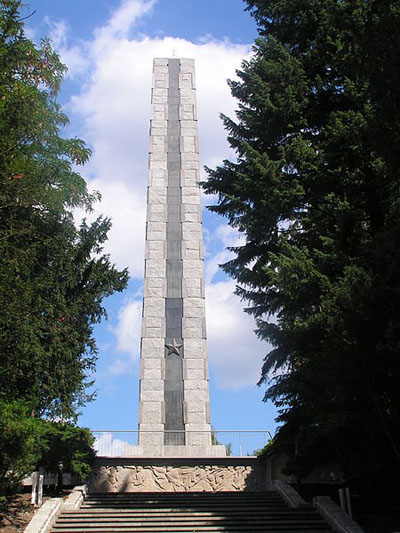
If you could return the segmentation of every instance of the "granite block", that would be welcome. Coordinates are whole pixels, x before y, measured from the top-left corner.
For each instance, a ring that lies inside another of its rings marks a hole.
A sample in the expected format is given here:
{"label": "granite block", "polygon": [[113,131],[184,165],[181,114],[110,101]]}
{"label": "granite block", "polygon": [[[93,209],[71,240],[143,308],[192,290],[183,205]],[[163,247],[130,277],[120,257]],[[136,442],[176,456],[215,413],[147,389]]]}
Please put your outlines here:
{"label": "granite block", "polygon": [[206,343],[205,339],[197,337],[193,338],[185,338],[183,342],[185,354],[185,358],[192,359],[196,359],[203,358],[207,356]]}
{"label": "granite block", "polygon": [[182,222],[182,237],[184,241],[193,241],[197,239],[200,234],[201,236],[201,228],[199,224],[186,222]]}
{"label": "granite block", "polygon": [[[151,260],[153,261],[159,259],[160,257],[165,258],[165,256],[164,252],[157,250],[151,250],[147,249],[146,251],[146,255],[145,256],[147,260]],[[150,242],[155,242],[163,244],[163,242],[161,241],[147,241]]]}
{"label": "granite block", "polygon": [[[191,188],[189,187],[182,187],[182,202],[188,204],[199,206],[201,205],[201,198],[199,194],[194,194],[190,191],[185,190]],[[201,228],[198,228],[197,231],[198,233],[201,232]],[[188,222],[190,221],[186,221],[184,222]]]}
{"label": "granite block", "polygon": [[142,391],[140,396],[140,400],[144,402],[150,401],[153,402],[162,402],[164,398],[164,391]]}
{"label": "granite block", "polygon": [[[193,167],[195,168],[199,168],[199,154],[195,152],[186,152],[181,154],[182,168],[185,169],[184,163],[197,163],[197,167]],[[198,192],[200,192],[199,190],[198,188]]]}
{"label": "granite block", "polygon": [[164,338],[165,336],[165,327],[160,328],[162,327],[156,328],[158,327],[152,327],[154,328],[146,327],[142,322],[142,328],[141,333],[142,337],[153,338]]}
{"label": "granite block", "polygon": [[[164,357],[164,346],[160,347],[162,348],[158,348],[152,347],[142,348],[141,353],[141,360],[143,360],[161,359],[161,357]],[[161,337],[155,339],[149,338],[145,338],[145,340],[156,340],[161,339]],[[162,339],[164,345],[164,338],[162,338]]]}
{"label": "granite block", "polygon": [[195,93],[196,92],[192,89],[188,88],[182,88],[180,91],[181,98],[189,97],[193,97],[193,93]]}
{"label": "granite block", "polygon": [[183,259],[201,259],[200,254],[200,250],[198,249],[184,249],[183,254]]}
{"label": "granite block", "polygon": [[206,419],[205,417],[205,413],[203,412],[189,412],[185,409],[185,424],[196,424],[196,425],[204,423]]}
{"label": "granite block", "polygon": [[151,316],[156,317],[164,317],[164,312],[165,300],[166,299],[162,298],[149,297],[144,300],[143,311],[143,317],[149,317]]}
{"label": "granite block", "polygon": [[158,79],[154,80],[153,85],[156,88],[168,88],[168,79]]}
{"label": "granite block", "polygon": [[142,324],[144,324],[148,329],[148,327],[152,328],[156,327],[157,328],[161,328],[163,325],[164,321],[164,317],[155,317],[152,316],[148,317],[142,317]]}
{"label": "granite block", "polygon": [[153,61],[153,69],[155,69],[155,66],[167,66],[168,64],[168,58],[154,58]]}
{"label": "granite block", "polygon": [[160,371],[162,367],[162,363],[161,359],[151,358],[153,359],[146,359],[141,362],[141,366],[144,368],[149,369],[160,369]]}
{"label": "granite block", "polygon": [[167,224],[163,222],[148,221],[147,224],[147,231],[148,233],[157,232],[163,232],[165,233],[167,228]]}
{"label": "granite block", "polygon": [[[192,129],[197,132],[198,130],[198,124],[196,120],[190,120],[192,121],[186,120],[183,122],[181,122],[180,128],[182,136],[189,135],[187,132],[188,132],[188,130]],[[160,127],[162,126],[157,126]]]}
{"label": "granite block", "polygon": [[184,170],[198,170],[199,168],[199,161],[197,160],[188,160],[186,159],[181,163],[183,171]]}
{"label": "granite block", "polygon": [[192,89],[194,88],[193,81],[193,73],[191,72],[181,72],[179,76],[179,87],[182,88],[187,88]]}
{"label": "granite block", "polygon": [[184,308],[204,308],[204,299],[200,298],[186,298],[184,302]]}
{"label": "granite block", "polygon": [[182,281],[182,296],[184,299],[189,298],[201,298],[203,297],[202,290],[202,285],[199,283],[198,286],[192,285],[188,285],[187,282],[199,282],[201,281],[196,279],[192,280],[191,278],[184,278]]}
{"label": "granite block", "polygon": [[203,378],[195,379],[193,377],[190,379],[186,379],[184,382],[184,387],[185,391],[194,390],[208,391],[208,381]]}
{"label": "granite block", "polygon": [[145,406],[149,403],[155,403],[160,404],[157,402],[143,402],[142,400],[141,404],[142,410],[139,410],[139,421],[140,423],[144,422],[149,423],[161,423],[162,418],[161,413],[161,411],[157,411],[149,410],[145,409]]}
{"label": "granite block", "polygon": [[163,259],[160,255],[158,258],[154,259],[146,259],[146,269],[165,269],[165,263],[166,265],[165,259]]}
{"label": "granite block", "polygon": [[[190,339],[205,338],[204,332],[200,332],[198,328],[182,328],[182,337],[185,339]],[[201,354],[197,354],[198,358],[203,356]],[[195,357],[194,353],[191,357]]]}
{"label": "granite block", "polygon": [[[191,307],[187,305],[184,303],[183,313],[183,317],[186,318],[190,318],[205,319],[205,308],[204,304],[200,307]],[[196,322],[197,326],[191,326],[192,328],[197,327],[201,328],[200,327],[197,320]],[[201,299],[204,303],[204,300],[199,298],[200,301]],[[184,300],[188,299],[190,298],[184,298],[186,299]],[[201,325],[202,328],[204,326],[202,325]],[[190,326],[187,326],[188,327],[190,328]],[[187,324],[186,321],[185,324]]]}
{"label": "granite block", "polygon": [[[156,129],[166,129],[168,126],[168,122],[166,119],[162,120],[158,119],[152,119],[150,123],[151,125],[151,130]],[[159,135],[157,132],[157,134],[153,132],[152,135]],[[167,135],[167,133],[164,134]]]}
{"label": "granite block", "polygon": [[183,280],[183,287],[188,288],[200,288],[202,284],[201,282],[201,278],[190,278]]}
{"label": "granite block", "polygon": [[203,276],[205,274],[204,273],[203,269],[183,269],[183,277],[184,279],[191,278],[199,278]]}
{"label": "granite block", "polygon": [[202,413],[204,417],[203,422],[205,421],[206,407],[206,402],[204,401],[191,401],[185,400],[184,404],[185,410],[189,413]]}
{"label": "granite block", "polygon": [[[150,156],[150,162],[167,162],[167,155],[164,150],[160,153],[151,153]],[[189,154],[188,157],[190,157]]]}
{"label": "granite block", "polygon": [[152,91],[152,97],[156,96],[157,97],[164,97],[166,101],[167,99],[168,93],[168,89],[164,88],[153,88]]}
{"label": "granite block", "polygon": [[157,268],[150,268],[146,266],[145,271],[145,276],[149,278],[165,278],[166,272],[166,267],[164,266]]}
{"label": "granite block", "polygon": [[160,127],[155,127],[151,126],[150,129],[150,131],[151,135],[166,136],[167,136],[167,124],[164,125],[166,126]]}
{"label": "granite block", "polygon": [[147,231],[146,237],[147,241],[163,241],[165,240],[166,232],[154,232],[148,233]]}
{"label": "granite block", "polygon": [[149,163],[149,169],[151,170],[156,169],[160,169],[167,170],[167,160],[163,161],[158,161],[150,160]]}
{"label": "granite block", "polygon": [[[153,93],[152,98],[152,103],[157,104],[165,104],[167,103],[167,99],[166,95],[154,95]],[[167,92],[166,89],[165,92]]]}
{"label": "granite block", "polygon": [[151,369],[143,368],[142,366],[140,374],[140,379],[145,380],[143,379],[152,380],[161,380],[162,378],[161,372],[161,368],[157,369]]}
{"label": "granite block", "polygon": [[163,391],[164,389],[164,381],[160,379],[161,380],[142,380],[140,385],[141,391]]}
{"label": "granite block", "polygon": [[[200,331],[202,331],[203,323],[203,318],[202,316],[198,317],[194,317],[191,316],[187,317],[183,317],[182,322],[182,326],[184,329],[187,328],[199,328]],[[197,308],[196,311],[200,311]]]}
{"label": "granite block", "polygon": [[[184,373],[184,374],[185,384],[187,380],[192,380],[200,382],[200,380],[204,380],[205,378],[204,374],[204,370],[203,368],[201,369],[192,369],[188,370],[187,368],[185,372]],[[199,359],[200,362],[203,361]],[[189,388],[191,387],[186,387]]]}
{"label": "granite block", "polygon": [[160,255],[160,257],[162,257],[166,247],[164,241],[148,241],[146,244],[146,250],[149,251],[158,251]]}

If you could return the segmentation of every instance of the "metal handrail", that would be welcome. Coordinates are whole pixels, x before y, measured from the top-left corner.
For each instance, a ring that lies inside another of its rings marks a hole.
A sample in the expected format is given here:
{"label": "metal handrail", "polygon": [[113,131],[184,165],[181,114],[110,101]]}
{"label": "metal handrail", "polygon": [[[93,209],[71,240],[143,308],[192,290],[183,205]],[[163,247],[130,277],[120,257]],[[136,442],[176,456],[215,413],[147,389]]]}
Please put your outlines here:
{"label": "metal handrail", "polygon": [[[98,443],[98,452],[102,446],[115,451],[109,453],[119,453],[122,448],[129,455],[129,448],[138,444],[130,442],[122,438],[132,435],[135,439],[139,438],[140,434],[152,435],[167,434],[183,434],[190,435],[203,434],[210,435],[211,438],[220,439],[225,438],[225,442],[218,443],[220,444],[229,445],[236,450],[236,455],[243,456],[243,447],[246,454],[253,453],[267,444],[267,435],[272,441],[273,437],[271,431],[266,429],[260,430],[217,430],[213,429],[209,430],[187,430],[182,429],[172,430],[91,430],[95,436]],[[101,438],[105,439],[104,445],[99,443]],[[231,434],[233,438],[233,443],[228,438]],[[107,438],[110,439],[108,443]]]}

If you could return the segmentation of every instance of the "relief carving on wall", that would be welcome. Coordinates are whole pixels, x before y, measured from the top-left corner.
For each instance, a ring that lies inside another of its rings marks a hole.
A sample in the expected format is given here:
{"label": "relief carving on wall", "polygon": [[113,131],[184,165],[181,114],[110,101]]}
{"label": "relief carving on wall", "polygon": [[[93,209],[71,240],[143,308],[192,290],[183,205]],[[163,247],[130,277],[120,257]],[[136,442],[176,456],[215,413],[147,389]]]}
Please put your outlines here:
{"label": "relief carving on wall", "polygon": [[95,470],[91,484],[91,492],[186,492],[205,491],[209,492],[255,490],[256,486],[253,474],[253,468],[249,466],[184,466],[135,466],[103,466]]}

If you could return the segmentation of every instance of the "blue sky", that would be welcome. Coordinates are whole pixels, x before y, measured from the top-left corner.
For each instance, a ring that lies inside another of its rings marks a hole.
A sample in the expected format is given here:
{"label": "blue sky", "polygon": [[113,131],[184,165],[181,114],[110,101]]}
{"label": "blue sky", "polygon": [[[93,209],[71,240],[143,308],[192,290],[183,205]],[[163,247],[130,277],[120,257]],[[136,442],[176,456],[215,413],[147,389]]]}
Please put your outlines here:
{"label": "blue sky", "polygon": [[[27,22],[29,36],[37,41],[45,35],[51,38],[53,45],[69,68],[59,99],[71,121],[66,134],[83,138],[92,149],[93,156],[82,172],[90,189],[99,190],[103,197],[93,216],[102,213],[114,219],[106,249],[119,268],[128,267],[131,277],[128,288],[123,294],[114,296],[106,302],[109,318],[95,329],[100,353],[96,376],[97,399],[83,410],[79,422],[95,430],[136,429],[138,412],[138,383],[140,322],[144,258],[144,224],[145,216],[152,57],[195,57],[196,67],[201,164],[214,167],[227,157],[233,158],[218,113],[234,116],[236,102],[231,98],[226,79],[235,77],[235,70],[251,53],[251,44],[256,35],[255,25],[241,0],[68,0],[29,0],[29,11],[37,11]],[[270,347],[255,338],[253,319],[243,312],[243,304],[233,293],[235,283],[220,272],[218,265],[231,257],[225,247],[239,243],[241,237],[221,219],[203,209],[208,341],[212,425],[217,429],[275,429],[275,412],[273,405],[262,403],[263,389],[256,387],[263,357]],[[216,199],[204,197],[203,206],[212,203]]]}

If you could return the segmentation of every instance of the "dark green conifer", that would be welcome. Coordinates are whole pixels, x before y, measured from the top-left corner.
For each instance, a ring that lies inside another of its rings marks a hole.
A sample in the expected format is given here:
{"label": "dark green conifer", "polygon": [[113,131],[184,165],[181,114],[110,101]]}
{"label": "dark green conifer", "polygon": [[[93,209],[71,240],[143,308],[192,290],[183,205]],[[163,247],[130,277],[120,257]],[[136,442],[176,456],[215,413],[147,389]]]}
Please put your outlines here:
{"label": "dark green conifer", "polygon": [[259,33],[251,60],[243,62],[238,81],[230,81],[231,92],[238,101],[237,119],[223,118],[230,144],[236,151],[237,161],[226,161],[214,170],[208,170],[209,179],[204,185],[206,192],[219,195],[218,204],[209,209],[222,215],[246,237],[246,244],[234,249],[235,257],[222,268],[238,281],[237,293],[250,304],[248,311],[255,316],[258,336],[270,342],[274,348],[266,355],[260,382],[267,384],[266,398],[271,398],[279,408],[279,427],[275,447],[292,455],[291,469],[301,478],[316,465],[333,461],[342,468],[348,481],[365,492],[396,495],[400,470],[400,170],[400,32],[400,5],[397,1],[339,0],[246,0],[249,10],[257,21]]}

